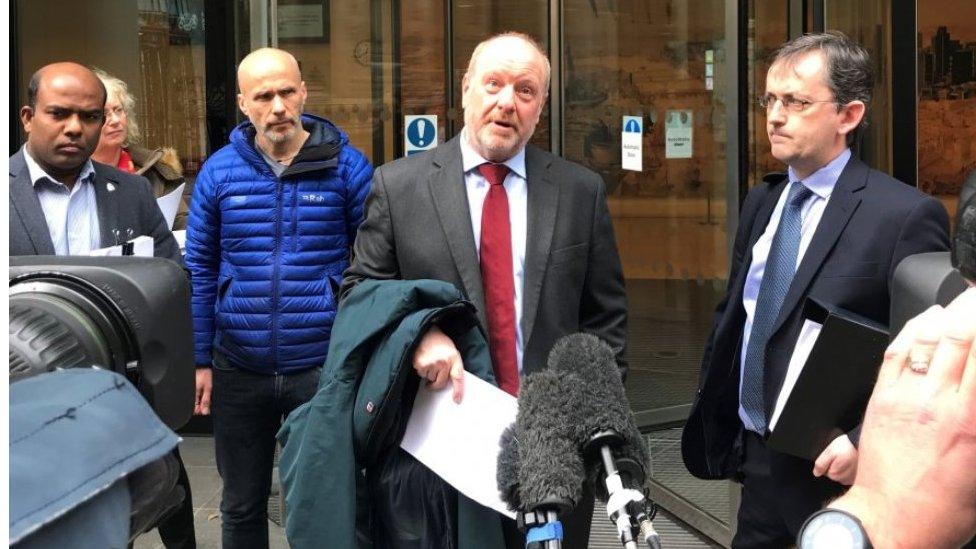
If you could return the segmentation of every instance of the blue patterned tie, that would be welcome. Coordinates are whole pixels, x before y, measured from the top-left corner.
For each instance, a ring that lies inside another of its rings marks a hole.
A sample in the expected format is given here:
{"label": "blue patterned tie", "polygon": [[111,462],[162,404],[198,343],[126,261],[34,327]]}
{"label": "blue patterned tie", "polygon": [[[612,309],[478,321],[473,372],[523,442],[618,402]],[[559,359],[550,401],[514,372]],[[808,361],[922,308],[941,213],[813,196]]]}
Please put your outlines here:
{"label": "blue patterned tie", "polygon": [[795,273],[802,226],[801,211],[804,203],[813,192],[800,182],[793,182],[770,248],[760,286],[746,354],[740,403],[760,435],[766,431],[766,422],[764,400],[764,382],[765,348]]}

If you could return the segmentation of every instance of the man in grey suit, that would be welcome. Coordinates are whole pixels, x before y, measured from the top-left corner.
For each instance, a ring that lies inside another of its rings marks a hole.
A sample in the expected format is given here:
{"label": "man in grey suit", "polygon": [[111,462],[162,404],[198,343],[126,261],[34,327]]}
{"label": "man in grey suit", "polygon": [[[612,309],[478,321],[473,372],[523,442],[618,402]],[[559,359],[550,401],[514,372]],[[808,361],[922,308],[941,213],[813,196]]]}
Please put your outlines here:
{"label": "man in grey suit", "polygon": [[[363,279],[439,279],[456,285],[474,304],[487,337],[498,386],[517,396],[520,375],[544,369],[549,350],[559,337],[576,332],[589,332],[607,341],[615,351],[622,376],[625,372],[626,298],[621,267],[601,177],[586,169],[528,144],[546,102],[550,68],[543,49],[527,35],[508,33],[487,39],[475,48],[462,83],[465,127],[457,137],[431,151],[398,160],[376,170],[367,204],[367,213],[354,246],[354,258],[344,277],[342,296]],[[463,364],[450,338],[434,327],[425,335],[414,354],[414,369],[436,389],[452,383],[456,402],[463,396]],[[586,547],[592,498],[586,498],[566,521],[565,547]],[[507,535],[509,546],[525,545],[509,523]]]}
{"label": "man in grey suit", "polygon": [[154,237],[154,255],[181,262],[179,248],[162,215],[146,179],[91,161],[90,157],[97,145],[104,118],[105,88],[91,70],[76,63],[65,62],[46,65],[33,74],[28,87],[28,104],[19,111],[28,142],[9,159],[10,184],[9,255],[87,255],[91,250],[122,243],[142,235]]}
{"label": "man in grey suit", "polygon": [[[9,254],[13,256],[32,255],[88,255],[91,250],[116,245],[145,234],[154,239],[154,255],[182,263],[179,248],[160,210],[147,180],[89,160],[98,143],[104,119],[105,87],[92,71],[77,63],[63,62],[46,65],[34,73],[28,85],[28,104],[21,108],[20,117],[28,137],[27,143],[10,158]],[[167,548],[195,548],[192,502],[189,481],[179,453],[175,451],[180,463],[179,484],[185,491],[184,503],[159,525],[160,536]]]}

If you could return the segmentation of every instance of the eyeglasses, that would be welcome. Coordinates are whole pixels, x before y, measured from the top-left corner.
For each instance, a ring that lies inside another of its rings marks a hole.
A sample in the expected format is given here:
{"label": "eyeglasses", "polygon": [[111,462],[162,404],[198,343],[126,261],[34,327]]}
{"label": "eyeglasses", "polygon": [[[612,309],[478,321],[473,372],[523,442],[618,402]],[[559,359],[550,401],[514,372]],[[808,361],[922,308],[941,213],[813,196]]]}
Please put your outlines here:
{"label": "eyeglasses", "polygon": [[113,116],[121,119],[126,117],[126,112],[122,106],[117,106],[113,108],[106,108],[104,112],[105,118],[107,120],[113,119]]}
{"label": "eyeglasses", "polygon": [[787,110],[794,113],[799,113],[804,111],[812,105],[818,103],[832,103],[840,105],[837,101],[831,100],[817,101],[813,101],[801,99],[788,95],[779,98],[775,94],[767,93],[757,98],[757,102],[760,108],[770,112],[778,100],[783,106]]}

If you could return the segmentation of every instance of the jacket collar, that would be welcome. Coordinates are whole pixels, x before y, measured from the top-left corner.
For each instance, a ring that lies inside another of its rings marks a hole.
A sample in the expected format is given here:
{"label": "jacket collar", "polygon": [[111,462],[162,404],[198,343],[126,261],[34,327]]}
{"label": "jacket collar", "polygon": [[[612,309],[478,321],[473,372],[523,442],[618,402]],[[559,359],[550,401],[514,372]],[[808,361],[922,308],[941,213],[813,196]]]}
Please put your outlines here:
{"label": "jacket collar", "polygon": [[[304,129],[309,132],[309,136],[296,157],[283,173],[282,177],[330,168],[338,167],[338,157],[343,147],[348,144],[348,136],[327,119],[308,114],[302,114],[301,121]],[[272,172],[255,144],[256,128],[250,121],[244,121],[231,132],[230,140],[235,149],[242,158],[261,172]]]}

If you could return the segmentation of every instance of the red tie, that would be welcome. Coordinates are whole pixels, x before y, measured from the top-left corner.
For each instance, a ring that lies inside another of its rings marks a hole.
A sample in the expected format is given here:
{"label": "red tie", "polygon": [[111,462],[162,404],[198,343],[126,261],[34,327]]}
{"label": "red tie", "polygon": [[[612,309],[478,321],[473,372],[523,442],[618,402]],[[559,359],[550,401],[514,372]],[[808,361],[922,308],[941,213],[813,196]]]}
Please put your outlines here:
{"label": "red tie", "polygon": [[517,396],[519,388],[519,379],[516,350],[516,328],[514,274],[508,199],[503,183],[509,170],[506,165],[486,163],[478,166],[479,171],[490,185],[483,207],[481,222],[480,245],[480,260],[488,325],[490,353],[498,386],[513,396]]}

